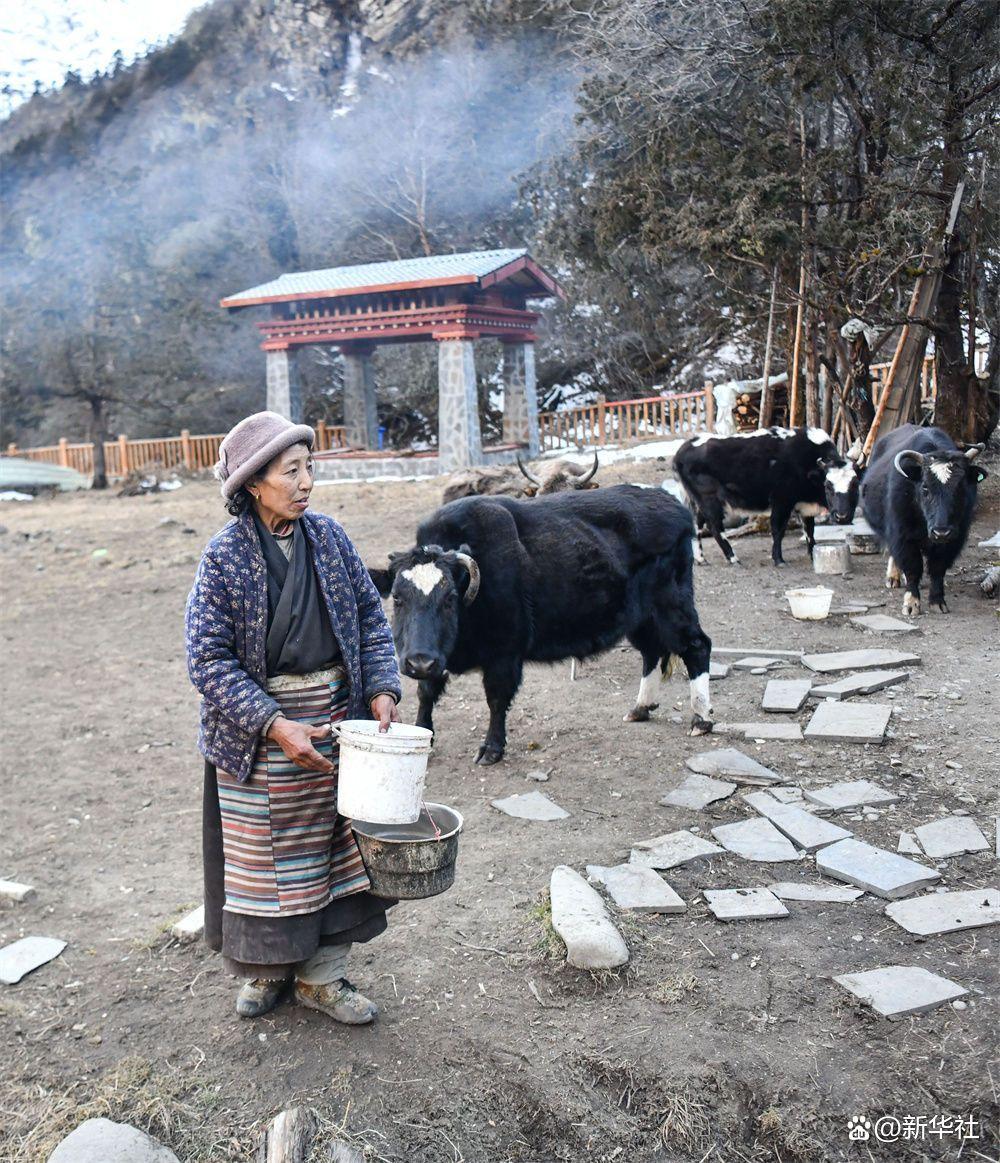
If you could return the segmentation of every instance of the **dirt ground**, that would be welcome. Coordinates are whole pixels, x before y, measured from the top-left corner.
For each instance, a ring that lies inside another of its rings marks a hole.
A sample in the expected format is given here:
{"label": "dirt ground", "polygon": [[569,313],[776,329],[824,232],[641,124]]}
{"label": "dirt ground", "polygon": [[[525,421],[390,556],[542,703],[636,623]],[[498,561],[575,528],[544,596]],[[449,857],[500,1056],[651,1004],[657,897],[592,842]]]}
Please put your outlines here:
{"label": "dirt ground", "polygon": [[[679,1160],[997,1159],[1000,929],[915,939],[884,916],[885,902],[867,895],[851,905],[791,904],[788,919],[723,925],[708,914],[700,889],[817,878],[812,861],[760,866],[727,854],[666,874],[689,906],[684,916],[622,916],[632,960],[624,972],[593,975],[566,968],[548,921],[547,884],[553,866],[623,861],[633,842],[682,827],[710,828],[749,815],[738,795],[699,813],[657,805],[682,774],[684,757],[734,740],[688,738],[687,683],[678,675],[651,723],[623,724],[639,678],[638,656],[624,648],[584,664],[575,683],[566,664],[530,667],[511,715],[507,760],[486,770],[471,763],[487,721],[478,677],[458,678],[440,707],[427,796],[457,807],[466,817],[455,888],[439,898],[397,906],[387,935],[355,951],[350,976],[382,1006],[374,1028],[346,1029],[286,1003],[257,1023],[234,1016],[235,985],[205,946],[172,942],[165,927],[199,901],[201,762],[196,751],[196,701],[183,662],[182,610],[202,546],[225,518],[213,483],[201,479],[169,494],[132,498],[83,494],[2,506],[0,548],[3,576],[3,818],[0,875],[37,886],[29,901],[0,905],[0,944],[34,932],[69,941],[61,957],[0,993],[0,1158],[44,1160],[56,1141],[87,1114],[107,1114],[147,1128],[186,1160],[252,1159],[260,1128],[276,1111],[302,1102],[316,1109],[323,1129],[312,1158],[325,1159],[332,1138],[348,1139],[376,1160],[434,1161]],[[892,694],[892,736],[883,747],[805,743],[736,744],[793,781],[810,786],[859,775],[873,778],[901,796],[886,813],[847,824],[860,838],[895,850],[898,832],[953,809],[967,809],[992,836],[1000,767],[999,660],[996,608],[975,589],[989,555],[974,545],[1000,526],[1000,487],[994,462],[967,550],[948,580],[951,615],[925,615],[904,642],[923,662]],[[764,537],[741,542],[742,567],[726,568],[712,544],[695,578],[702,622],[717,646],[823,650],[900,644],[836,617],[817,625],[792,621],[782,591],[814,580],[798,535],[788,534],[784,571],[771,568]],[[339,518],[372,564],[411,542],[417,522],[439,502],[439,483],[348,484],[316,488],[314,506]],[[969,1004],[895,1022],[876,1018],[830,980],[834,974],[892,964],[921,965],[967,987]],[[976,1116],[979,1136],[850,1143],[847,1119],[857,1116]],[[536,824],[499,815],[489,800],[540,786],[524,776],[539,767],[551,772],[544,790],[571,813],[566,821]],[[765,677],[735,673],[711,686],[718,721],[756,720]],[[942,884],[953,890],[997,884],[997,865],[990,851],[943,861]],[[858,557],[852,577],[833,581],[838,596],[900,603],[882,588],[883,558]],[[609,467],[603,479],[660,482],[669,466],[655,462]],[[415,714],[414,687],[407,683],[404,718]]]}

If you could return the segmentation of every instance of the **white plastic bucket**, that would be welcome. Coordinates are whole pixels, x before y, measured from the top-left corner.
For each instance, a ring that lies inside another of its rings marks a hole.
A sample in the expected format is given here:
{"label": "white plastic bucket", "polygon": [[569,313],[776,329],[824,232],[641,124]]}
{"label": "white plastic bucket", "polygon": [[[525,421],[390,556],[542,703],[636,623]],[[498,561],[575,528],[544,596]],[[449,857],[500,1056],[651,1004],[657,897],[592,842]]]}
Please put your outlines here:
{"label": "white plastic bucket", "polygon": [[826,587],[818,586],[817,587],[799,588],[786,591],[785,595],[790,604],[792,616],[800,620],[823,620],[828,616],[832,601],[834,591]]}
{"label": "white plastic bucket", "polygon": [[814,572],[819,575],[844,574],[850,570],[850,558],[847,547],[846,542],[839,543],[818,543],[814,546],[813,555],[813,564]]}
{"label": "white plastic bucket", "polygon": [[340,751],[337,811],[343,816],[381,824],[404,824],[416,822],[420,816],[428,757],[433,733],[425,728],[395,723],[391,724],[388,732],[380,732],[378,722],[370,720],[347,720],[335,725],[334,729],[340,740]]}

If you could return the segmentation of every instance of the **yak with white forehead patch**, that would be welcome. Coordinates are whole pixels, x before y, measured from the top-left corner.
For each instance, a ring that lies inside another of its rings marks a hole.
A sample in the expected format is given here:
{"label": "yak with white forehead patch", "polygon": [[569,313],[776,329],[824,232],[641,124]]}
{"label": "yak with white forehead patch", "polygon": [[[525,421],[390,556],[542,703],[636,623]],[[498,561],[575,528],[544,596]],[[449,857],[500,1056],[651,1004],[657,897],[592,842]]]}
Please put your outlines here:
{"label": "yak with white forehead patch", "polygon": [[451,674],[481,670],[491,721],[476,762],[489,765],[502,759],[506,743],[506,715],[521,682],[524,662],[548,662],[599,655],[625,638],[642,654],[642,676],[636,701],[626,720],[645,721],[658,702],[660,681],[675,655],[684,662],[690,681],[693,735],[710,732],[709,671],[711,641],[701,629],[694,601],[692,571],[693,522],[687,508],[661,490],[626,485],[593,491],[571,492],[525,501],[504,497],[467,497],[444,506],[418,527],[416,548],[390,556],[388,569],[369,571],[381,593],[394,599],[393,628],[401,669],[420,684],[417,724],[433,730],[432,712]]}
{"label": "yak with white forehead patch", "polygon": [[673,463],[698,522],[697,558],[702,561],[701,539],[704,529],[711,533],[731,565],[738,560],[729,540],[723,534],[726,514],[770,512],[773,563],[783,565],[782,540],[791,515],[797,511],[802,519],[810,556],[813,550],[815,517],[827,511],[836,523],[847,524],[853,520],[859,493],[860,474],[854,462],[841,456],[828,435],[819,428],[773,428],[727,437],[704,435],[687,441],[677,452]]}
{"label": "yak with white forehead patch", "polygon": [[944,594],[944,575],[960,554],[968,535],[977,497],[978,485],[988,474],[973,462],[983,448],[979,444],[961,451],[952,439],[939,428],[924,428],[909,424],[890,432],[876,442],[861,494],[864,515],[890,554],[885,581],[890,589],[904,582],[903,613],[911,617],[920,613],[920,586],[925,560],[930,581],[929,602],[941,612],[948,612]]}

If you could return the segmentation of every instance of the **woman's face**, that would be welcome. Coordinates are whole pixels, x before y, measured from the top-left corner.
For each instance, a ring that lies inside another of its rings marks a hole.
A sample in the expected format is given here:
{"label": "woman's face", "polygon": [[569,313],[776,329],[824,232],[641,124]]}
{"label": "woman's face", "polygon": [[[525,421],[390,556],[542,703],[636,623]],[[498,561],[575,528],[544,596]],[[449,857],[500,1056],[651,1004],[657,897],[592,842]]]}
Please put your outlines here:
{"label": "woman's face", "polygon": [[263,474],[249,484],[248,488],[262,520],[272,530],[283,523],[298,519],[307,508],[314,480],[314,468],[312,455],[306,444],[300,442],[290,447],[270,462]]}

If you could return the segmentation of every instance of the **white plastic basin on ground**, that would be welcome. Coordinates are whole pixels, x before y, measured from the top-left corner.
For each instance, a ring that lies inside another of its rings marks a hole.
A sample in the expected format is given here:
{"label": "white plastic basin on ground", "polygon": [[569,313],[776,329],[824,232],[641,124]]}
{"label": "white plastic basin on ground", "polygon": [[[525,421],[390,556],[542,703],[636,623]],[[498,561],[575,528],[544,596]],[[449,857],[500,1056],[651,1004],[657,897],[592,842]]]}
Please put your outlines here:
{"label": "white plastic basin on ground", "polygon": [[800,620],[823,620],[828,616],[832,602],[834,591],[826,587],[819,586],[815,587],[804,587],[785,591],[785,595],[789,602],[792,616]]}

